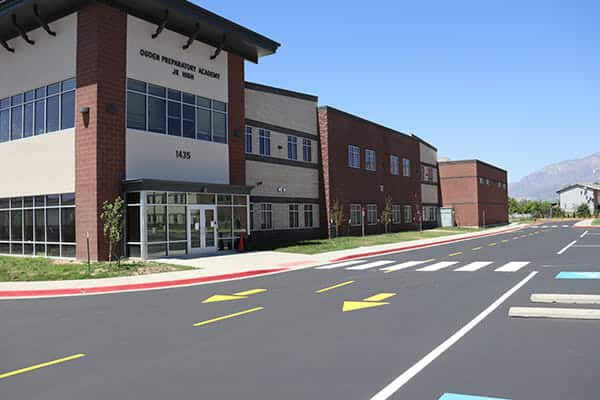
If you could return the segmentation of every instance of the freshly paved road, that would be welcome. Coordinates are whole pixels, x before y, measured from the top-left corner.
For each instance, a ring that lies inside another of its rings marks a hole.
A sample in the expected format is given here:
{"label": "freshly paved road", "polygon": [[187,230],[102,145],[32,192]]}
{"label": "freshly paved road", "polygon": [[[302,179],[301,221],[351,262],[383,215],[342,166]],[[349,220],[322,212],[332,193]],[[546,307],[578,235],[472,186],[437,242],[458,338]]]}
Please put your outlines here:
{"label": "freshly paved road", "polygon": [[[512,233],[362,260],[354,265],[332,269],[307,269],[273,276],[201,286],[158,291],[58,299],[0,301],[0,400],[140,399],[285,400],[305,399],[352,400],[378,399],[438,400],[444,393],[457,393],[510,399],[587,400],[598,398],[600,365],[600,321],[510,319],[507,315],[509,306],[529,306],[529,294],[545,292],[600,294],[600,281],[558,281],[553,278],[559,271],[600,271],[599,247],[578,247],[600,245],[600,236],[567,227],[531,228]],[[420,369],[396,389],[374,397],[377,393],[425,357],[526,277],[532,278],[456,342]],[[382,306],[342,313],[343,301],[358,301],[382,293],[393,293]],[[201,303],[214,294],[230,295],[254,289],[268,289],[236,301]],[[5,373],[82,353],[84,357],[4,377]],[[379,270],[407,261],[428,261],[424,264],[389,273]],[[530,263],[513,272],[495,272],[498,267],[514,261]],[[252,309],[250,313],[200,326],[193,324]],[[376,261],[394,261],[388,265],[362,270],[347,270]],[[416,271],[445,261],[458,263],[437,271]],[[454,270],[467,265],[482,266],[480,270],[461,272]],[[577,243],[560,255],[556,253],[576,239]],[[315,291],[342,283],[347,284],[321,293]]]}

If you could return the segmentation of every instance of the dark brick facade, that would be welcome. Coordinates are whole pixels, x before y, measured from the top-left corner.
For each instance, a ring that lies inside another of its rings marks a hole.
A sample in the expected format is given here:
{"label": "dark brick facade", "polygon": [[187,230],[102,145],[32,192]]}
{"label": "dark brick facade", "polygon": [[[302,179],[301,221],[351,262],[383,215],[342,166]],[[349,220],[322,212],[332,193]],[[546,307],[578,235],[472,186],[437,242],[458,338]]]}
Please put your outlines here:
{"label": "dark brick facade", "polygon": [[[376,204],[380,220],[386,197],[391,196],[393,204],[402,205],[411,205],[413,209],[413,224],[390,225],[392,231],[415,229],[420,215],[421,203],[420,154],[418,141],[412,137],[330,107],[323,107],[318,110],[319,129],[321,144],[322,181],[324,198],[322,213],[322,228],[331,229],[331,205],[337,200],[343,203],[345,223],[340,227],[340,234],[360,234],[362,228],[349,225],[351,204],[361,204],[363,208],[368,204]],[[350,144],[361,148],[361,164],[359,169],[348,167],[348,148]],[[365,170],[365,148],[376,151],[376,171]],[[392,175],[390,169],[390,154],[400,157],[400,175]],[[384,232],[384,224],[368,225],[364,222],[368,234]],[[402,173],[402,157],[410,160],[410,177],[404,177]]]}
{"label": "dark brick facade", "polygon": [[228,134],[230,174],[230,183],[236,185],[245,185],[246,181],[245,176],[245,108],[245,84],[244,61],[242,57],[232,54],[228,54],[228,98],[229,102],[228,107]]}
{"label": "dark brick facade", "polygon": [[[77,27],[77,82],[76,125],[76,196],[77,258],[83,259],[87,258],[86,236],[90,238],[90,255],[92,260],[106,259],[108,254],[107,243],[102,231],[102,225],[99,217],[101,206],[104,201],[113,199],[121,193],[121,180],[125,172],[125,98],[127,15],[121,11],[98,2],[91,2],[88,6],[79,11]],[[83,107],[89,107],[89,114],[82,114],[79,110]]]}
{"label": "dark brick facade", "polygon": [[[439,169],[441,198],[443,207],[453,207],[455,214],[455,223],[459,226],[487,226],[504,224],[508,223],[508,206],[507,175],[506,171],[486,163],[476,160],[439,162]],[[484,183],[479,182],[481,177]]]}

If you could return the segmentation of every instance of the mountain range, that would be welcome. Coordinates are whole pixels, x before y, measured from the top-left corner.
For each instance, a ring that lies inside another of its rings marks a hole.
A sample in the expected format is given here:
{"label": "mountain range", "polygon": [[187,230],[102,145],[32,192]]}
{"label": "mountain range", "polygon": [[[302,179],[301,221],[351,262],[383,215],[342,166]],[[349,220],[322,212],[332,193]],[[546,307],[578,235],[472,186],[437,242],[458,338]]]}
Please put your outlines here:
{"label": "mountain range", "polygon": [[564,161],[549,165],[524,177],[520,181],[509,184],[509,195],[515,198],[522,199],[557,201],[557,195],[556,191],[567,185],[577,183],[583,183],[600,182],[600,152],[588,156],[580,159]]}

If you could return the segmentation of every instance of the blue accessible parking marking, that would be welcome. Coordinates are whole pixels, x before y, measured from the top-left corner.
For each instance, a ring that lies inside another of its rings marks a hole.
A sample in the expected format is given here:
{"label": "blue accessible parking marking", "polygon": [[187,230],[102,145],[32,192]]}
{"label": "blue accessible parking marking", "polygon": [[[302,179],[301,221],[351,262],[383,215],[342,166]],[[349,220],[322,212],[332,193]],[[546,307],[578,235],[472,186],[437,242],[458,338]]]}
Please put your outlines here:
{"label": "blue accessible parking marking", "polygon": [[437,400],[510,400],[508,399],[504,399],[478,396],[468,395],[450,393],[446,393],[441,397]]}
{"label": "blue accessible parking marking", "polygon": [[592,280],[600,280],[600,272],[560,272],[556,277],[556,279],[577,279],[584,280],[588,279]]}

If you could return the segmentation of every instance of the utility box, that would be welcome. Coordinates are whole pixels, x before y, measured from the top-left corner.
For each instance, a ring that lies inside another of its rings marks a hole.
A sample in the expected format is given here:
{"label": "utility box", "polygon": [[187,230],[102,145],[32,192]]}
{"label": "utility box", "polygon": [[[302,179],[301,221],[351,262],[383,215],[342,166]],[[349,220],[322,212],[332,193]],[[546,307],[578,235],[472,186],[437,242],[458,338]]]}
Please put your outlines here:
{"label": "utility box", "polygon": [[441,216],[441,226],[444,227],[451,227],[455,226],[455,223],[454,212],[453,208],[446,207],[442,207],[440,210]]}

